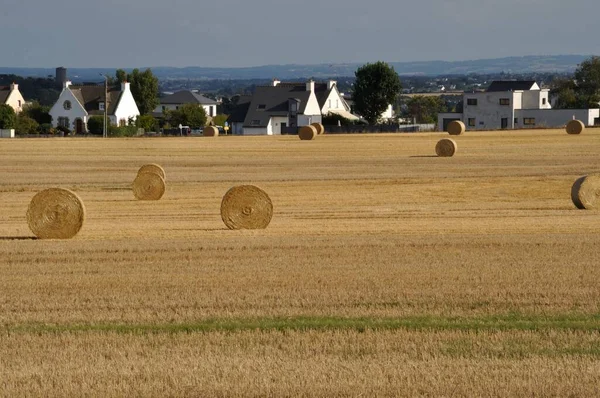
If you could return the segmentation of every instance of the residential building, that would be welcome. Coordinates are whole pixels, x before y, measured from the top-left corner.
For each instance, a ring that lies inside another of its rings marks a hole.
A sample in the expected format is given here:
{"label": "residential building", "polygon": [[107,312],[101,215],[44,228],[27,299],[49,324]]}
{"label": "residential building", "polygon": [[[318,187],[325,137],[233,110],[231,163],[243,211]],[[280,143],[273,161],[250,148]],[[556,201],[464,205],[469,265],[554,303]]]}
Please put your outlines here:
{"label": "residential building", "polygon": [[13,83],[7,86],[0,87],[0,104],[5,104],[10,106],[14,109],[15,113],[21,112],[25,101],[23,97],[18,88],[18,84]]}
{"label": "residential building", "polygon": [[160,102],[153,112],[154,116],[160,118],[164,116],[164,110],[176,110],[180,107],[187,104],[192,104],[203,107],[209,119],[217,115],[217,101],[206,97],[194,91],[182,90],[160,98]]}
{"label": "residential building", "polygon": [[52,117],[52,123],[54,127],[63,126],[77,133],[87,132],[87,122],[92,115],[103,116],[106,108],[109,123],[121,126],[128,125],[130,120],[135,120],[140,114],[131,91],[129,82],[124,82],[117,86],[111,86],[106,89],[109,96],[105,97],[105,84],[93,85],[73,85],[69,80],[63,84],[63,89],[57,101],[52,107],[49,113]]}
{"label": "residential building", "polygon": [[[393,108],[393,104],[389,104],[379,117],[380,122],[386,122],[390,120],[395,118],[395,114]],[[352,97],[353,96],[345,95],[343,97],[349,106],[350,109],[352,114],[356,112],[354,108],[354,101]]]}
{"label": "residential building", "polygon": [[277,135],[287,131],[287,127],[293,129],[316,122],[321,122],[321,107],[315,93],[315,82],[311,80],[305,83],[282,83],[275,79],[271,86],[257,86],[254,93],[251,97],[242,97],[236,108],[228,120],[233,134],[248,135]]}
{"label": "residential building", "polygon": [[463,93],[463,113],[438,113],[438,130],[445,131],[449,122],[453,120],[460,120],[464,122],[467,130],[487,130],[544,127],[563,127],[569,120],[578,119],[588,125],[600,124],[600,109],[552,109],[549,99],[549,90],[540,88],[536,81],[493,81],[486,91]]}

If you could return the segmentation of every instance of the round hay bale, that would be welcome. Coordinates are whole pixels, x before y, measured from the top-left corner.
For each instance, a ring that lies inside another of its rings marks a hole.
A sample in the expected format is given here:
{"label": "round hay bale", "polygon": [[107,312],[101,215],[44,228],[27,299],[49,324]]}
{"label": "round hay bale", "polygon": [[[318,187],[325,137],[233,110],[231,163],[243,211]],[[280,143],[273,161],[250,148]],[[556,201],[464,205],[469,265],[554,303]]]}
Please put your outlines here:
{"label": "round hay bale", "polygon": [[574,134],[572,135],[580,134],[585,130],[585,126],[583,122],[579,120],[572,120],[567,123],[566,128],[566,132],[569,134]]}
{"label": "round hay bale", "polygon": [[144,173],[152,173],[160,175],[162,178],[166,180],[166,177],[164,169],[159,165],[157,164],[146,164],[141,167],[138,171],[138,175]]}
{"label": "round hay bale", "polygon": [[164,179],[160,175],[153,173],[143,173],[137,175],[133,183],[132,189],[136,199],[141,200],[159,200],[165,194],[166,186]]}
{"label": "round hay bale", "polygon": [[315,128],[317,131],[317,135],[320,135],[325,133],[325,129],[322,123],[321,123],[315,122],[317,123],[312,123],[311,126],[315,127]]}
{"label": "round hay bale", "polygon": [[583,176],[576,180],[571,189],[571,197],[574,204],[578,209],[597,209],[600,205],[600,175],[591,175],[587,176]]}
{"label": "round hay bale", "polygon": [[303,140],[312,140],[316,137],[317,133],[317,131],[315,127],[311,125],[305,125],[307,126],[302,126],[299,130],[298,134],[300,139]]}
{"label": "round hay bale", "polygon": [[78,195],[70,190],[59,188],[50,188],[39,192],[33,197],[28,207],[26,215],[27,221],[30,229],[39,239],[68,239],[73,237],[79,232],[83,225],[86,213],[84,204]]}
{"label": "round hay bale", "polygon": [[447,128],[447,132],[451,135],[459,135],[463,134],[466,130],[466,126],[463,122],[458,120],[455,120],[448,123]]}
{"label": "round hay bale", "polygon": [[436,145],[435,149],[437,156],[442,157],[452,157],[456,153],[457,147],[457,143],[451,139],[446,138],[439,141]]}
{"label": "round hay bale", "polygon": [[219,131],[217,127],[213,126],[206,126],[203,130],[203,136],[208,137],[215,137],[219,135]]}
{"label": "round hay bale", "polygon": [[223,197],[220,210],[222,220],[229,229],[263,229],[267,227],[272,219],[273,211],[273,206],[271,200],[266,192],[255,186],[251,185],[241,185],[230,188]]}

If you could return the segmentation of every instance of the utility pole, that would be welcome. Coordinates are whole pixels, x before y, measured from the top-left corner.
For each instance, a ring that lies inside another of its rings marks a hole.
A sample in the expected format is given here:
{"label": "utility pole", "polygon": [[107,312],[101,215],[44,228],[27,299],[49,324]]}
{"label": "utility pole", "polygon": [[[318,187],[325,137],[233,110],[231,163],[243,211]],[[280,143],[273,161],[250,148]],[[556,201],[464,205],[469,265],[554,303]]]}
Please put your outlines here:
{"label": "utility pole", "polygon": [[107,85],[108,81],[108,77],[100,72],[100,75],[104,77],[105,81],[105,85],[104,110],[103,133],[103,138],[107,138],[108,136],[107,132],[108,126],[108,117],[107,113],[108,107],[108,89]]}

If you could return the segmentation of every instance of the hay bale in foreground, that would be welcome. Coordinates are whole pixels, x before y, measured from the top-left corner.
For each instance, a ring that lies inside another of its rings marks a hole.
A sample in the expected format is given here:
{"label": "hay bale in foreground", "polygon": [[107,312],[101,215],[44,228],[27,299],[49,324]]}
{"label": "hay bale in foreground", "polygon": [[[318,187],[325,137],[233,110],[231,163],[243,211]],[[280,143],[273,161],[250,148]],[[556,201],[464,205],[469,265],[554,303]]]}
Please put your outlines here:
{"label": "hay bale in foreground", "polygon": [[447,132],[451,135],[459,135],[463,134],[466,130],[466,126],[463,122],[458,120],[454,120],[454,121],[449,122],[447,126]]}
{"label": "hay bale in foreground", "polygon": [[574,204],[578,209],[597,209],[600,205],[600,175],[591,175],[587,176],[583,176],[576,180],[571,189],[571,197]]}
{"label": "hay bale in foreground", "polygon": [[69,190],[60,188],[50,188],[39,192],[33,197],[28,207],[26,215],[27,221],[30,229],[39,239],[68,239],[73,237],[79,232],[83,225],[85,218],[86,211],[82,200],[77,194]]}
{"label": "hay bale in foreground", "polygon": [[317,133],[317,131],[315,127],[311,125],[305,125],[307,126],[302,126],[299,130],[298,135],[301,140],[312,140],[316,137]]}
{"label": "hay bale in foreground", "polygon": [[457,149],[457,145],[455,141],[451,139],[446,138],[439,141],[436,145],[435,149],[437,156],[442,157],[451,157],[455,154]]}
{"label": "hay bale in foreground", "polygon": [[138,171],[138,175],[144,173],[152,173],[160,175],[165,181],[166,179],[166,175],[164,170],[160,165],[156,164],[152,163],[154,164],[147,164],[142,166]]}
{"label": "hay bale in foreground", "polygon": [[164,179],[160,175],[153,173],[143,173],[137,175],[133,183],[132,190],[136,199],[141,200],[157,200],[161,199],[165,192],[166,186]]}
{"label": "hay bale in foreground", "polygon": [[203,136],[208,137],[215,137],[219,135],[219,131],[217,127],[213,126],[206,126],[203,130]]}
{"label": "hay bale in foreground", "polygon": [[230,188],[223,197],[220,210],[222,219],[226,226],[230,229],[263,229],[267,227],[272,219],[273,211],[273,206],[271,200],[266,192],[255,186],[251,185],[240,185]]}
{"label": "hay bale in foreground", "polygon": [[317,123],[312,123],[311,126],[315,127],[315,128],[317,131],[317,135],[320,135],[325,133],[325,129],[322,123],[321,123],[315,122]]}
{"label": "hay bale in foreground", "polygon": [[566,128],[566,132],[573,135],[580,134],[585,130],[585,125],[582,121],[578,120],[572,120],[567,123]]}

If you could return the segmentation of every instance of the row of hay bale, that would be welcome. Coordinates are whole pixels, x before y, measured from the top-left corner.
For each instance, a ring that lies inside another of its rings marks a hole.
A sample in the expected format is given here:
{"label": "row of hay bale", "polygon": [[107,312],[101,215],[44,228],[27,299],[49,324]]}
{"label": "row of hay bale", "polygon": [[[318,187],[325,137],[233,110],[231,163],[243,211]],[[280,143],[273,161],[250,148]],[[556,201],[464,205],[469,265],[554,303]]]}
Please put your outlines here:
{"label": "row of hay bale", "polygon": [[[567,133],[571,135],[575,135],[580,134],[585,131],[585,125],[582,121],[578,120],[571,120],[566,124],[565,128]],[[448,123],[446,130],[450,135],[461,135],[466,132],[466,128],[465,123],[459,120],[455,120]]]}
{"label": "row of hay bale", "polygon": [[317,135],[321,135],[325,133],[325,127],[320,123],[313,123],[305,126],[303,126],[299,129],[298,134],[300,140],[314,140]]}

